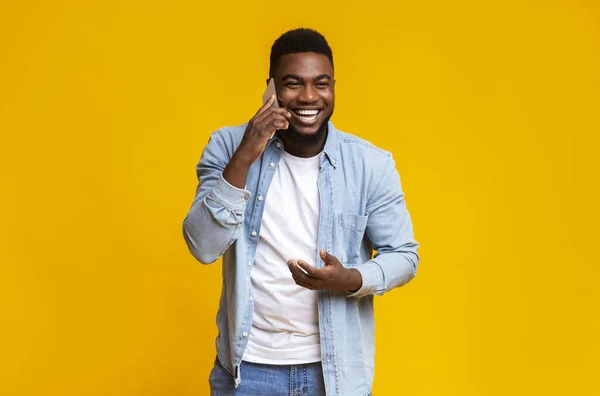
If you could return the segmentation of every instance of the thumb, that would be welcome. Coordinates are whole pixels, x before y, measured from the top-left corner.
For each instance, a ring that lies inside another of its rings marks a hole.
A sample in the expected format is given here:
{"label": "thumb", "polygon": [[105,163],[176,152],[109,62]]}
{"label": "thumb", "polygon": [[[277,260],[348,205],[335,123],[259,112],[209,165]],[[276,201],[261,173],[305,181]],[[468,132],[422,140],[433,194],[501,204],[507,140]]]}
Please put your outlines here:
{"label": "thumb", "polygon": [[335,257],[331,255],[323,249],[320,249],[320,255],[325,264],[330,265],[335,264]]}

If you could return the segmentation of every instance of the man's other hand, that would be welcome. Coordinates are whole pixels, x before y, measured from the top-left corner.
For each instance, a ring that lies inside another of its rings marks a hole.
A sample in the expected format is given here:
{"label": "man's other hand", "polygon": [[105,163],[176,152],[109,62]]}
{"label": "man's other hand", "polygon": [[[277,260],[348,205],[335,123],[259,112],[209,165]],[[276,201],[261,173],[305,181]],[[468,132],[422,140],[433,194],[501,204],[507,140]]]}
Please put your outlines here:
{"label": "man's other hand", "polygon": [[320,269],[314,267],[301,260],[289,260],[287,264],[292,274],[294,281],[300,286],[313,290],[325,290],[348,291],[353,292],[358,290],[362,285],[362,277],[359,271],[353,268],[348,269],[343,266],[336,257],[321,249],[319,254],[324,262],[324,267]]}

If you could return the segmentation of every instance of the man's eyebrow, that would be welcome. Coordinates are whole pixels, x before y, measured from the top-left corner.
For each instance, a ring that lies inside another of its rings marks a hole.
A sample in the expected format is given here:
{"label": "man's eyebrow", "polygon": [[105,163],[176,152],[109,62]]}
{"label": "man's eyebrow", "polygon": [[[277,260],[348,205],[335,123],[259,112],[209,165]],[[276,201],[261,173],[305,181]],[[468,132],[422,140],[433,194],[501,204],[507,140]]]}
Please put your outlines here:
{"label": "man's eyebrow", "polygon": [[[302,77],[296,74],[287,74],[283,76],[281,80],[283,81],[287,79],[293,79],[301,81],[304,79]],[[321,74],[314,78],[314,80],[319,80],[326,79],[331,81],[332,79],[330,75],[326,74]]]}
{"label": "man's eyebrow", "polygon": [[331,76],[330,76],[327,74],[322,74],[318,76],[314,79],[317,80],[326,79],[331,81]]}
{"label": "man's eyebrow", "polygon": [[287,74],[282,77],[282,81],[287,79],[292,78],[290,79],[302,80],[302,77],[298,75],[294,74]]}

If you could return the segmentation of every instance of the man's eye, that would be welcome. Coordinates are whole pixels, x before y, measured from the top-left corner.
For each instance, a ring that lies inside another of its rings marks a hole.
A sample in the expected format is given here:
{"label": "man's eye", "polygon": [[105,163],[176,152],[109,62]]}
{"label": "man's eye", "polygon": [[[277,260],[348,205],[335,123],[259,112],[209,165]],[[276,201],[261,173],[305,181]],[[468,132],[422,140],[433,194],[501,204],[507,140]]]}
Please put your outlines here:
{"label": "man's eye", "polygon": [[299,83],[295,82],[290,82],[285,84],[286,87],[294,88],[295,87],[299,87],[300,85]]}
{"label": "man's eye", "polygon": [[329,83],[325,82],[320,82],[315,85],[319,88],[327,88],[329,85]]}

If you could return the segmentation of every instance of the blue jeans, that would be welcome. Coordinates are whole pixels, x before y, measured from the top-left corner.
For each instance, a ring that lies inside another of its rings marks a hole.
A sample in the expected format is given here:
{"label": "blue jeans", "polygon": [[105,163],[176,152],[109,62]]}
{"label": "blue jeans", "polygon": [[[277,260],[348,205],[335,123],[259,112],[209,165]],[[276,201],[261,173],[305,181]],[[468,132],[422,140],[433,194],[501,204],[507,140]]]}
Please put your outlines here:
{"label": "blue jeans", "polygon": [[242,380],[237,389],[234,385],[234,378],[228,371],[224,369],[217,358],[210,374],[209,381],[212,396],[255,396],[298,396],[302,395],[311,396],[325,396],[325,390],[321,362],[293,365],[276,365],[260,364],[243,361],[240,366],[240,372],[242,376]]}

